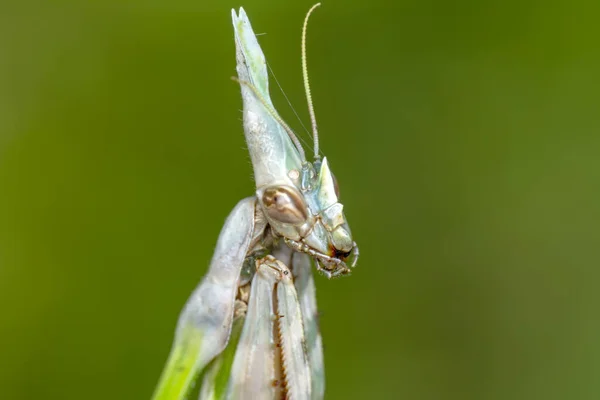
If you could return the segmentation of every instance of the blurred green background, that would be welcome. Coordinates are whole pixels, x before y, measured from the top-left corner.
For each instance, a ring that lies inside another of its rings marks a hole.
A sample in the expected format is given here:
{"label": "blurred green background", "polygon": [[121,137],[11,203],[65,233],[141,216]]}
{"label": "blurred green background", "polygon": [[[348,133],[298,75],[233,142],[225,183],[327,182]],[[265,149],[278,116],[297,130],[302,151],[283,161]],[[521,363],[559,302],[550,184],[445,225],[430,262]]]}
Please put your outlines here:
{"label": "blurred green background", "polygon": [[[328,399],[596,399],[600,397],[600,321],[599,317],[600,205],[600,33],[597,1],[329,1],[314,13],[309,30],[309,66],[323,149],[340,183],[345,211],[363,255],[352,277],[330,281],[317,276],[322,331],[324,335]],[[239,87],[228,79],[236,72],[230,8],[244,6],[257,33],[273,70],[304,121],[308,121],[301,79],[299,43],[302,21],[313,1],[158,1],[50,2],[25,0],[1,3],[0,10],[0,399],[149,399],[168,354],[178,313],[206,269],[223,221],[239,199],[253,194],[252,172],[242,133]],[[272,93],[282,115],[300,132],[299,124],[274,83]]]}

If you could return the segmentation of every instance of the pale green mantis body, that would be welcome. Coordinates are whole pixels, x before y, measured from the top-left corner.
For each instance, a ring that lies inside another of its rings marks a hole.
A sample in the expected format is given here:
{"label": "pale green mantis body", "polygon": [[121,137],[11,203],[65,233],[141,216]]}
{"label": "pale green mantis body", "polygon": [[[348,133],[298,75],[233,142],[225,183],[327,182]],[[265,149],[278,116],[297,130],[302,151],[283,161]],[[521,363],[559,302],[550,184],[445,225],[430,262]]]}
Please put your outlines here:
{"label": "pale green mantis body", "polygon": [[323,399],[325,387],[322,342],[318,327],[315,289],[311,267],[312,259],[317,269],[329,278],[351,273],[345,262],[352,256],[352,267],[356,263],[358,252],[338,199],[337,186],[326,159],[321,160],[318,148],[318,138],[306,72],[304,48],[307,17],[303,29],[303,69],[315,144],[315,161],[309,163],[297,138],[276,112],[269,95],[267,70],[264,56],[244,10],[240,8],[239,15],[232,11],[236,48],[237,71],[242,93],[245,137],[253,164],[257,195],[241,200],[228,217],[222,230],[208,272],[189,299],[180,316],[171,353],[153,399],[184,399],[199,375],[203,373],[200,399]]}

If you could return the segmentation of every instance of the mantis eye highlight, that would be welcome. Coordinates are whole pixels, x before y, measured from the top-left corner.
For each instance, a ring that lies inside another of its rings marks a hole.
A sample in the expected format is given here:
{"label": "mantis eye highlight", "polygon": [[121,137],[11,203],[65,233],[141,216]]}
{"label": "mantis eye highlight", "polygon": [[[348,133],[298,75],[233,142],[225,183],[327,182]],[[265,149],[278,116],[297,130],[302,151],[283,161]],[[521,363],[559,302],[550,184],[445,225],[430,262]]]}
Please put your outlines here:
{"label": "mantis eye highlight", "polygon": [[304,223],[308,217],[307,207],[301,194],[293,187],[283,186],[272,186],[265,189],[262,196],[262,202],[267,215],[272,219],[279,222],[297,225]]}

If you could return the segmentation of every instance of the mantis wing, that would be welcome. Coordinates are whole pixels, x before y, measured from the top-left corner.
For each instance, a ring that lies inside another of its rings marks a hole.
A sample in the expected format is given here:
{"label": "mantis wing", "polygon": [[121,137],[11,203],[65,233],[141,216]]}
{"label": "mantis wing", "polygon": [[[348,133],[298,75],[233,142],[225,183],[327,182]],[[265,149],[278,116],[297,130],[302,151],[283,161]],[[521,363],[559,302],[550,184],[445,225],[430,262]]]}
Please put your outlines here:
{"label": "mantis wing", "polygon": [[229,215],[222,230],[207,274],[191,295],[180,315],[175,334],[174,342],[165,368],[153,397],[154,400],[178,400],[184,398],[202,369],[226,347],[231,330],[236,292],[241,269],[250,247],[254,231],[255,197],[241,200]]}

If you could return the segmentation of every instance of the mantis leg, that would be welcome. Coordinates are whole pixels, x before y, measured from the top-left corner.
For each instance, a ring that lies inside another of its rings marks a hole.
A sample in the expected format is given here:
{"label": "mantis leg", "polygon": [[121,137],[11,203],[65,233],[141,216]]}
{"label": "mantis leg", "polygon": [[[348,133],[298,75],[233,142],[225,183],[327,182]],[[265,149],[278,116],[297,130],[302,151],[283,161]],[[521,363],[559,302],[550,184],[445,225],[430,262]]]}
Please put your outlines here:
{"label": "mantis leg", "polygon": [[315,286],[311,268],[311,259],[308,254],[296,252],[292,252],[292,256],[293,274],[295,278],[295,285],[302,313],[306,343],[311,373],[311,399],[316,400],[324,399],[325,382],[322,340],[319,328]]}
{"label": "mantis leg", "polygon": [[153,397],[154,400],[175,400],[184,399],[199,374],[212,359],[223,351],[228,342],[232,325],[235,297],[241,270],[244,260],[249,252],[255,232],[255,200],[253,196],[240,201],[229,215],[220,234],[208,272],[191,295],[179,317],[173,345],[166,365]]}
{"label": "mantis leg", "polygon": [[316,298],[316,292],[311,265],[311,259],[310,255],[305,253],[294,251],[282,242],[274,248],[272,254],[286,265],[290,265],[293,273],[296,290],[302,314],[305,338],[311,373],[311,400],[320,400],[324,398],[325,382],[325,377],[322,338],[320,332],[318,321],[318,314]]}
{"label": "mantis leg", "polygon": [[273,263],[272,257],[268,256],[256,261],[256,272],[252,281],[246,317],[247,322],[243,328],[231,369],[231,374],[225,398],[235,400],[272,399],[281,398],[281,387],[275,383],[280,373],[279,357],[277,353],[276,340],[274,336],[274,318],[276,313],[274,295],[274,289],[280,276],[266,265]]}
{"label": "mantis leg", "polygon": [[312,387],[311,382],[312,377],[309,359],[307,352],[307,342],[304,327],[304,319],[291,272],[285,264],[279,262],[274,266],[280,271],[281,280],[277,285],[277,325],[280,342],[282,365],[284,373],[287,393],[288,398],[296,400],[309,400],[313,398],[311,394]]}
{"label": "mantis leg", "polygon": [[298,400],[311,400],[311,374],[306,349],[302,315],[291,272],[285,264],[272,256],[268,255],[256,261],[256,272],[252,281],[246,317],[246,323],[243,328],[231,370],[227,399],[243,400],[288,398]]}

